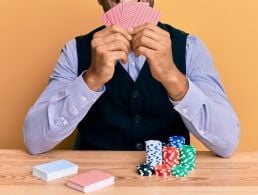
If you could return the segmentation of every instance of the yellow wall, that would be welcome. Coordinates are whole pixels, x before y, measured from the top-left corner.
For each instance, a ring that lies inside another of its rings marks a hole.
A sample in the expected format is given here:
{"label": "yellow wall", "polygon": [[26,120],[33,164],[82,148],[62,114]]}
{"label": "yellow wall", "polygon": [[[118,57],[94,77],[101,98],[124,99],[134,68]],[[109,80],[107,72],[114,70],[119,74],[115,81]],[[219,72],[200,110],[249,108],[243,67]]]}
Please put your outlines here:
{"label": "yellow wall", "polygon": [[[22,127],[25,114],[47,84],[48,78],[52,71],[61,49],[67,41],[80,34],[84,34],[90,30],[100,25],[101,21],[102,10],[98,5],[96,0],[1,0],[0,7],[0,64],[1,68],[0,85],[0,148],[24,148],[22,136]],[[258,150],[258,78],[256,77],[258,68],[258,0],[218,0],[214,1],[200,0],[191,1],[175,0],[156,0],[156,7],[162,11],[162,21],[172,24],[189,32],[199,35],[209,48],[213,55],[216,66],[220,73],[226,91],[240,119],[241,125],[241,142],[238,150]],[[70,147],[71,138],[58,147],[65,148]],[[194,144],[199,146],[199,149],[204,149],[195,139]]]}

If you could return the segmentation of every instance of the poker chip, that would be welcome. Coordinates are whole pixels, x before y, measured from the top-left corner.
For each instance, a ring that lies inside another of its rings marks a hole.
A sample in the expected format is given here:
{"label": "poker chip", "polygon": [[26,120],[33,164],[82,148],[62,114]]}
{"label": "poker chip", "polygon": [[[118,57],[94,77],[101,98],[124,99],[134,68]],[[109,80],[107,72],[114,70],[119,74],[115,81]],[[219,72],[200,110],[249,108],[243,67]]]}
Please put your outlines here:
{"label": "poker chip", "polygon": [[173,166],[179,165],[180,161],[180,158],[179,149],[171,146],[166,146],[168,147],[163,147],[163,164],[166,164],[170,166],[171,167],[175,167]]}
{"label": "poker chip", "polygon": [[168,138],[168,146],[172,146],[178,148],[179,148],[184,145],[185,145],[185,138],[182,136],[172,136]]}
{"label": "poker chip", "polygon": [[186,167],[179,165],[174,167],[171,169],[171,175],[178,177],[184,177],[188,175],[188,169],[187,171]]}
{"label": "poker chip", "polygon": [[180,165],[185,167],[188,171],[191,171],[195,169],[196,165],[196,150],[194,146],[190,145],[185,145],[180,147]]}
{"label": "poker chip", "polygon": [[141,163],[137,165],[137,173],[142,176],[150,176],[154,175],[164,177],[172,175],[176,177],[186,177],[190,171],[194,170],[196,166],[196,148],[191,145],[185,145],[185,138],[180,136],[171,136],[167,145],[163,143],[158,140],[149,140],[145,142],[146,146],[146,163]]}
{"label": "poker chip", "polygon": [[156,176],[164,176],[162,177],[170,176],[171,172],[171,168],[170,166],[166,164],[161,164],[163,165],[156,165],[155,168],[155,172]]}
{"label": "poker chip", "polygon": [[190,170],[191,171],[193,171],[195,169],[196,165],[196,163],[191,163],[193,164],[180,164],[180,165],[185,167],[189,173]]}
{"label": "poker chip", "polygon": [[157,140],[149,140],[145,142],[146,146],[146,163],[153,167],[155,167],[157,165],[161,165],[162,163],[162,142],[161,142]]}
{"label": "poker chip", "polygon": [[151,176],[155,174],[154,167],[153,167],[146,163],[141,163],[137,165],[137,173],[142,176]]}

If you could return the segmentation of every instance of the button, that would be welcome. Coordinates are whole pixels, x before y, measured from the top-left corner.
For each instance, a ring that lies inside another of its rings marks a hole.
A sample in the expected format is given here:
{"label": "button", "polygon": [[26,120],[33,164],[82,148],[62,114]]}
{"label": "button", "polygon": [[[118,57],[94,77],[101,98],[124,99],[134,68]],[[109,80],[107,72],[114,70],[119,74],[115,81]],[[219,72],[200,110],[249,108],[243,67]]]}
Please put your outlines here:
{"label": "button", "polygon": [[131,66],[135,66],[135,63],[133,62],[130,63]]}
{"label": "button", "polygon": [[138,98],[139,94],[139,91],[138,90],[134,90],[132,93],[132,97],[134,98]]}
{"label": "button", "polygon": [[188,113],[188,109],[187,108],[183,108],[182,112],[183,110],[183,113],[187,114]]}
{"label": "button", "polygon": [[89,99],[85,96],[83,96],[82,99],[83,102],[87,102],[88,100]]}
{"label": "button", "polygon": [[134,119],[135,123],[140,123],[141,119],[142,119],[140,115],[135,115]]}
{"label": "button", "polygon": [[66,121],[65,119],[63,122],[64,125],[67,125],[68,123],[67,119]]}
{"label": "button", "polygon": [[136,146],[137,149],[141,151],[142,150],[144,149],[142,143],[137,143]]}

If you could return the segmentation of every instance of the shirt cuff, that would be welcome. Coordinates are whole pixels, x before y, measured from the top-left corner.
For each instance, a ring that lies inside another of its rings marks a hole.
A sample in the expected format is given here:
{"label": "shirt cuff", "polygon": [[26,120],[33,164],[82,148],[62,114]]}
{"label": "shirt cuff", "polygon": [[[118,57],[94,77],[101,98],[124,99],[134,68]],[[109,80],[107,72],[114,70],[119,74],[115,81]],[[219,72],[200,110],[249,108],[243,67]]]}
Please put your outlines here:
{"label": "shirt cuff", "polygon": [[186,94],[182,100],[180,101],[173,101],[170,97],[170,100],[174,106],[174,109],[180,114],[190,121],[192,121],[198,113],[204,103],[205,97],[205,96],[201,90],[192,82],[188,78],[189,84],[189,88]]}
{"label": "shirt cuff", "polygon": [[77,77],[67,89],[67,93],[70,97],[78,109],[81,110],[83,109],[90,104],[92,104],[104,93],[106,89],[104,85],[98,92],[97,92],[90,89],[85,82],[82,76],[84,72],[78,77]]}

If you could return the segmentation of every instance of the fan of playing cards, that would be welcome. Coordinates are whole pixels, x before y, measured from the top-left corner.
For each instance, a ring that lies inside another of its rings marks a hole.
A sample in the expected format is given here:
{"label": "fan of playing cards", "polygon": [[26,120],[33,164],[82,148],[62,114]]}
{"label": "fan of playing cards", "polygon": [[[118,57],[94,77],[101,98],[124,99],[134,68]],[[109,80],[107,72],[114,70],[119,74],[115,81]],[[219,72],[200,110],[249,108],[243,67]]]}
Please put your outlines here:
{"label": "fan of playing cards", "polygon": [[129,29],[138,26],[147,22],[157,25],[158,22],[160,18],[160,12],[150,7],[148,2],[138,2],[134,0],[132,1],[133,0],[129,1],[123,1],[115,6],[104,14],[102,18],[105,26],[116,25],[121,27],[124,29]]}

